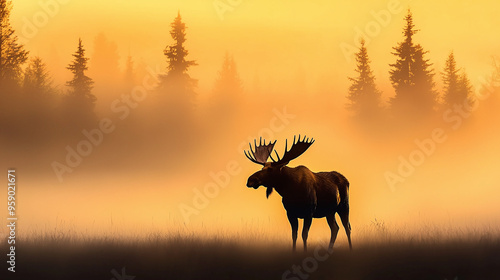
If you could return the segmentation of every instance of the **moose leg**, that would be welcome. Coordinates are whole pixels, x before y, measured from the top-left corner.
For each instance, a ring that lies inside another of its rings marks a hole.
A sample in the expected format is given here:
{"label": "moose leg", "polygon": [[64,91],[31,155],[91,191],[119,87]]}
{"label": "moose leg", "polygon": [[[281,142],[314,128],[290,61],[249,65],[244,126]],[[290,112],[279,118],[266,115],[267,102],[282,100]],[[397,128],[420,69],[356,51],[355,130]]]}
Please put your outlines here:
{"label": "moose leg", "polygon": [[298,218],[294,216],[293,216],[288,212],[287,211],[287,216],[290,223],[291,224],[292,232],[293,247],[293,251],[297,250],[296,249],[296,244],[298,228]]}
{"label": "moose leg", "polygon": [[348,239],[349,245],[350,250],[352,250],[351,237],[351,226],[349,220],[349,208],[347,208],[340,212],[339,213],[340,217],[346,233]]}
{"label": "moose leg", "polygon": [[335,212],[333,212],[333,213],[326,216],[327,221],[329,226],[331,230],[331,237],[329,247],[329,249],[332,249],[338,233],[339,229],[339,227],[335,219]]}
{"label": "moose leg", "polygon": [[304,251],[307,251],[307,244],[308,232],[310,228],[312,221],[312,217],[306,217],[308,218],[304,218],[304,222],[303,227],[302,236],[304,247]]}

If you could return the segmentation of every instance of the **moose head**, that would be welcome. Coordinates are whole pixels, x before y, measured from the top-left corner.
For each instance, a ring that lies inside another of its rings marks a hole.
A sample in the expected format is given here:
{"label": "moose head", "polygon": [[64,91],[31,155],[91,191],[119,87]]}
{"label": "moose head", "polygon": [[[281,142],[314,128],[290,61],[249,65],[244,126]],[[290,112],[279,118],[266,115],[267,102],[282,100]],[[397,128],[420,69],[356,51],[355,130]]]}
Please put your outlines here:
{"label": "moose head", "polygon": [[[314,143],[314,139],[310,139],[304,136],[302,140],[300,134],[297,141],[295,136],[290,150],[288,150],[287,139],[285,143],[285,151],[282,159],[274,149],[276,141],[267,143],[260,138],[259,145],[254,139],[254,150],[249,142],[250,151],[244,151],[245,155],[250,161],[263,166],[261,170],[256,172],[249,177],[247,183],[247,187],[256,189],[262,186],[267,187],[266,196],[267,198],[271,194],[274,187],[282,182],[282,175],[281,177],[282,170],[290,161],[298,157],[303,153]],[[274,150],[277,160],[273,159],[272,152]],[[271,158],[272,162],[267,162],[268,158]]]}

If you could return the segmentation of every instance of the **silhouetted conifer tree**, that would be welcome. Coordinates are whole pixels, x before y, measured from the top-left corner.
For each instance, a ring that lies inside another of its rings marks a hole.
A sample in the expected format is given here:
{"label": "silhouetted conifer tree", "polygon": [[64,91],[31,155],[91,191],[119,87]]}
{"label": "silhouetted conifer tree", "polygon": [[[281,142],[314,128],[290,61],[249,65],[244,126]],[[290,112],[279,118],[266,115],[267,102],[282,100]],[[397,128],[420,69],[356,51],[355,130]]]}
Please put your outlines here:
{"label": "silhouetted conifer tree", "polygon": [[73,55],[74,59],[67,68],[73,74],[73,78],[65,84],[69,87],[68,93],[64,98],[62,113],[64,116],[62,119],[62,124],[70,134],[75,133],[75,135],[79,135],[81,129],[94,126],[97,119],[94,110],[96,102],[96,97],[92,92],[94,81],[85,74],[88,69],[88,60],[90,59],[85,56],[85,49],[80,38],[77,50]]}
{"label": "silhouetted conifer tree", "polygon": [[424,57],[427,52],[423,50],[422,46],[414,44],[413,40],[413,36],[417,31],[413,22],[412,12],[409,9],[406,18],[405,16],[406,25],[403,31],[404,36],[404,40],[395,47],[393,53],[397,58],[396,63],[391,64],[390,77],[391,82],[395,90],[396,94],[391,100],[391,104],[392,108],[396,114],[407,114],[409,116],[418,118],[433,111],[435,106],[436,93],[434,92],[433,71],[431,68],[432,64]]}
{"label": "silhouetted conifer tree", "polygon": [[355,71],[357,72],[357,76],[353,78],[348,78],[352,83],[349,89],[347,98],[348,100],[347,109],[353,112],[357,116],[366,116],[368,117],[378,113],[380,109],[380,99],[381,93],[376,87],[375,82],[375,78],[371,69],[367,51],[364,40],[363,39],[358,53],[356,53],[355,57],[357,64]]}
{"label": "silhouetted conifer tree", "polygon": [[6,91],[12,91],[17,89],[21,80],[21,66],[25,63],[28,58],[28,52],[24,50],[23,45],[19,44],[17,36],[15,35],[10,23],[10,15],[12,7],[11,1],[4,0],[0,0],[0,93],[4,93]]}
{"label": "silhouetted conifer tree", "polygon": [[33,57],[30,61],[24,72],[22,87],[23,92],[22,109],[23,128],[27,134],[31,139],[36,140],[31,144],[42,144],[45,142],[41,139],[49,140],[57,125],[55,113],[55,99],[54,89],[52,86],[52,80],[45,64],[40,57]]}
{"label": "silhouetted conifer tree", "polygon": [[82,40],[80,38],[77,50],[74,55],[73,53],[74,61],[66,68],[72,72],[73,76],[72,80],[68,81],[66,84],[69,88],[69,96],[79,104],[74,104],[80,107],[88,109],[93,109],[96,101],[96,97],[92,93],[93,84],[93,80],[84,73],[89,69],[87,65],[89,59],[85,57],[85,50],[82,44]]}
{"label": "silhouetted conifer tree", "polygon": [[36,57],[31,60],[24,73],[23,86],[23,91],[30,97],[42,97],[53,92],[52,83],[47,67],[40,57]]}
{"label": "silhouetted conifer tree", "polygon": [[460,71],[457,67],[453,52],[451,52],[446,61],[444,70],[443,74],[444,92],[443,101],[443,105],[450,108],[454,105],[463,105],[466,101],[472,106],[474,101],[472,97],[472,87],[468,78],[465,72],[459,73]]}
{"label": "silhouetted conifer tree", "polygon": [[164,50],[164,54],[167,58],[168,66],[166,75],[160,75],[159,79],[160,81],[158,89],[161,94],[166,96],[167,102],[176,107],[177,111],[187,110],[189,106],[194,102],[195,88],[197,84],[197,80],[190,77],[188,73],[189,67],[197,65],[195,61],[186,59],[189,52],[185,49],[184,44],[186,40],[185,23],[183,23],[179,12],[178,15],[171,24],[171,28],[170,35],[175,41],[172,45],[168,45]]}
{"label": "silhouetted conifer tree", "polygon": [[443,103],[448,106],[453,104],[453,98],[458,88],[459,69],[457,67],[453,52],[451,52],[448,57],[446,61],[444,70],[442,74],[443,78],[444,90]]}

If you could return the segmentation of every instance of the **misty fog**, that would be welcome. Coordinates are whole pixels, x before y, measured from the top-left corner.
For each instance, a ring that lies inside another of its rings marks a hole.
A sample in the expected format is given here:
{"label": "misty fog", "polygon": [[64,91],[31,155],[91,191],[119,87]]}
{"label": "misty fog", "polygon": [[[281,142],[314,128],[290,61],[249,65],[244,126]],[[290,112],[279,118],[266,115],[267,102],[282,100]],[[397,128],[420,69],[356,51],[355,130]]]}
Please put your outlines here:
{"label": "misty fog", "polygon": [[[500,155],[498,59],[500,40],[489,38],[490,32],[480,27],[498,25],[498,5],[485,1],[473,4],[470,13],[488,12],[468,27],[461,20],[464,1],[459,1],[454,9],[438,2],[430,12],[419,1],[411,4],[417,32],[414,39],[429,52],[426,56],[432,64],[439,103],[443,92],[442,73],[448,53],[453,50],[460,68],[464,68],[473,84],[474,108],[436,107],[434,112],[416,120],[389,113],[390,101],[395,94],[389,78],[390,64],[395,62],[392,48],[403,39],[402,30],[408,5],[402,1],[388,8],[388,1],[345,3],[318,1],[311,3],[270,4],[264,1],[246,1],[221,19],[210,3],[198,10],[187,4],[159,4],[154,1],[130,1],[115,11],[111,4],[100,5],[97,1],[75,2],[59,6],[59,12],[31,38],[23,37],[27,22],[39,8],[35,4],[15,3],[10,20],[31,57],[41,56],[51,77],[53,92],[41,101],[28,98],[29,102],[6,98],[3,108],[0,154],[2,170],[17,168],[20,235],[27,236],[50,233],[81,237],[98,235],[128,237],[146,236],[152,233],[177,233],[204,237],[204,233],[226,237],[274,239],[289,242],[289,225],[279,195],[275,192],[266,200],[264,187],[257,190],[246,188],[247,178],[262,167],[249,161],[242,152],[256,139],[277,140],[276,151],[283,155],[285,140],[299,134],[315,138],[316,143],[288,166],[304,165],[313,171],[338,171],[350,180],[351,222],[354,242],[362,238],[376,238],[381,226],[391,230],[393,236],[450,235],[481,231],[498,232],[500,213],[498,159]],[[356,76],[354,56],[345,56],[340,43],[351,44],[357,53],[356,30],[378,20],[372,13],[391,9],[389,21],[378,25],[381,30],[366,43],[376,84],[381,93],[381,117],[357,118],[346,108],[349,77]],[[189,106],[169,95],[162,95],[157,87],[168,66],[163,50],[174,42],[168,31],[179,10],[186,27],[187,59],[197,61],[189,70],[189,76],[197,81]],[[72,61],[80,36],[89,59],[87,75],[94,80],[92,93],[97,98],[90,121],[61,111],[71,74],[67,67]],[[314,220],[310,234],[311,241],[326,240],[330,232],[325,220]],[[77,10],[95,10],[95,21],[85,24],[84,16]],[[456,25],[441,24],[434,16],[446,14]],[[463,34],[476,35],[477,43],[464,40]],[[346,243],[345,235],[339,234],[339,242]]]}

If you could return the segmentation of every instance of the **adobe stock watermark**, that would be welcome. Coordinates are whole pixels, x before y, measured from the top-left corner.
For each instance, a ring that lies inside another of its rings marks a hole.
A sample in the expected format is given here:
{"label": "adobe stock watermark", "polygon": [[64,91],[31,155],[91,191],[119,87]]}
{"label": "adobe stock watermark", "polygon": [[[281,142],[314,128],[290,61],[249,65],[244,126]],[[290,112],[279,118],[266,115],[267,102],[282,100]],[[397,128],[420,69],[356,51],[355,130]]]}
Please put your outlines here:
{"label": "adobe stock watermark", "polygon": [[333,252],[333,248],[328,249],[321,245],[316,247],[313,253],[313,256],[310,256],[303,259],[301,265],[292,265],[291,269],[285,271],[282,275],[282,280],[299,280],[308,279],[312,273],[316,272],[319,267],[320,263],[325,261],[331,256]]}
{"label": "adobe stock watermark", "polygon": [[41,0],[37,2],[40,9],[35,12],[32,16],[28,17],[24,16],[22,20],[23,20],[23,25],[21,31],[21,35],[19,39],[22,44],[26,44],[26,43],[37,35],[40,29],[44,28],[49,22],[51,18],[52,19],[58,15],[60,11],[62,6],[66,5],[72,0]]}
{"label": "adobe stock watermark", "polygon": [[18,178],[16,175],[16,168],[11,168],[7,170],[7,177],[8,181],[7,186],[7,205],[8,215],[7,219],[8,237],[6,240],[8,244],[7,249],[7,260],[8,266],[7,271],[15,273],[16,271],[16,232],[17,234],[16,227],[18,219],[17,216],[16,207],[19,208],[16,204],[16,189]]}
{"label": "adobe stock watermark", "polygon": [[448,138],[447,131],[455,131],[462,127],[464,121],[470,117],[478,108],[480,103],[487,99],[495,92],[495,88],[500,87],[500,81],[494,77],[487,78],[479,77],[481,84],[475,94],[475,99],[472,104],[468,98],[463,100],[462,104],[455,104],[450,108],[444,111],[442,115],[443,121],[450,126],[443,128],[440,127],[433,129],[429,137],[422,140],[415,139],[416,148],[410,152],[408,156],[398,156],[399,163],[396,172],[388,171],[384,173],[385,180],[392,192],[396,191],[396,185],[401,184],[416,171],[417,167],[421,166],[430,157],[435,153],[439,145],[444,143]]}
{"label": "adobe stock watermark", "polygon": [[[386,8],[381,10],[377,12],[373,10],[370,10],[371,20],[366,23],[362,27],[356,26],[354,28],[355,35],[354,35],[352,43],[341,42],[339,46],[346,60],[350,63],[354,60],[355,54],[358,50],[360,46],[361,39],[364,39],[367,47],[370,44],[371,40],[376,37],[381,33],[382,29],[386,27],[391,23],[393,15],[397,15],[403,11],[403,7],[400,0],[390,0],[387,4]],[[408,3],[412,1],[410,0]]]}
{"label": "adobe stock watermark", "polygon": [[243,3],[243,0],[216,0],[214,1],[213,2],[213,6],[220,20],[222,21],[225,19],[224,15],[228,12],[232,12]]}
{"label": "adobe stock watermark", "polygon": [[[116,127],[115,122],[110,118],[102,118],[99,122],[96,128],[90,130],[82,129],[82,139],[74,146],[67,145],[65,148],[66,152],[65,161],[62,163],[58,161],[52,161],[51,166],[60,183],[63,182],[63,176],[67,173],[72,173],[74,169],[81,165],[84,159],[90,156],[96,147],[100,145],[104,140],[105,136],[115,131]],[[154,90],[157,82],[156,78],[161,72],[158,65],[156,71],[149,67],[147,69],[148,74],[142,79],[142,84],[135,87],[131,90],[130,94],[123,94],[112,102],[110,106],[111,112],[115,113],[118,119],[122,121],[126,120],[131,113],[132,109],[136,108],[147,98],[150,91]]]}
{"label": "adobe stock watermark", "polygon": [[121,272],[121,274],[120,274],[114,269],[111,270],[111,273],[114,277],[109,280],[134,280],[135,278],[135,276],[129,275],[126,274],[126,268],[124,267],[122,267]]}
{"label": "adobe stock watermark", "polygon": [[[217,172],[208,172],[211,180],[201,188],[194,187],[193,190],[194,195],[190,204],[180,203],[179,208],[185,222],[185,224],[189,224],[190,220],[193,215],[199,215],[201,211],[207,208],[210,203],[210,199],[214,199],[219,195],[220,191],[228,186],[232,178],[239,175],[243,169],[238,161],[234,160],[229,160],[224,170]],[[261,137],[264,139],[271,139],[275,138],[275,134],[285,129],[296,116],[287,112],[287,107],[283,107],[282,110],[273,109],[274,116],[270,119],[268,127],[263,128],[257,132],[256,136],[252,137],[248,137],[247,141],[242,141],[237,148],[238,153],[243,155],[243,151],[248,143]]]}

